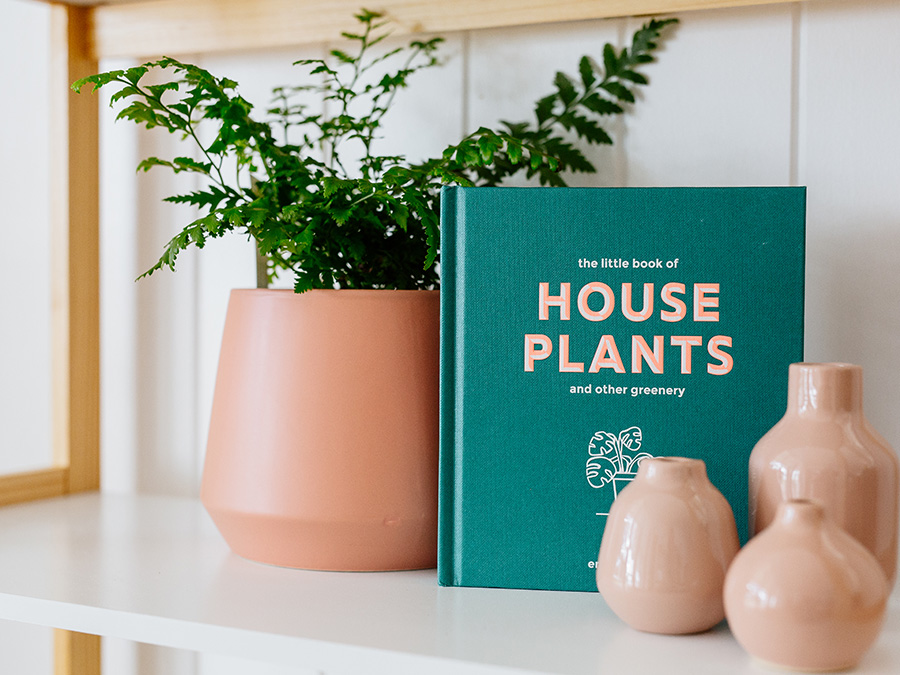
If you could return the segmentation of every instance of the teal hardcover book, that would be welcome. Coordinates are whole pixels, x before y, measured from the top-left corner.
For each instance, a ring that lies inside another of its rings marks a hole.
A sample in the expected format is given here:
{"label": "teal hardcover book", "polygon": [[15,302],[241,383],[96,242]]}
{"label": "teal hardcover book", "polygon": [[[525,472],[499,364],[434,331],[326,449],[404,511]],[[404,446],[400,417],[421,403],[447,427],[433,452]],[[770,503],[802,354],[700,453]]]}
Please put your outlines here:
{"label": "teal hardcover book", "polygon": [[803,359],[805,188],[451,188],[442,193],[441,384],[439,578],[441,585],[596,591],[594,567],[607,515],[615,496],[631,482],[643,457],[684,456],[704,459],[710,479],[732,504],[742,541],[747,531],[747,462],[754,443],[784,414],[787,365]]}

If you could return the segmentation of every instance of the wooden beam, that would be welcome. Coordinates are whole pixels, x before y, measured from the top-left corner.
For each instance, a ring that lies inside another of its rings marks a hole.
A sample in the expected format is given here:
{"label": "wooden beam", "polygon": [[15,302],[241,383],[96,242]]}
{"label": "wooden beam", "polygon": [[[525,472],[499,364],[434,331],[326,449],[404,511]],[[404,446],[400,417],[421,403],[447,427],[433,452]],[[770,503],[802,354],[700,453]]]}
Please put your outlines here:
{"label": "wooden beam", "polygon": [[91,635],[56,629],[54,633],[54,675],[101,675],[101,638],[95,635]]}
{"label": "wooden beam", "polygon": [[55,6],[51,22],[53,53],[51,57],[52,145],[55,155],[52,160],[52,254],[54,275],[52,301],[53,325],[53,387],[54,457],[56,465],[68,468],[67,493],[99,489],[99,370],[99,110],[97,97],[76,95],[69,86],[74,80],[98,71],[98,62],[90,53],[90,10],[86,8]]}
{"label": "wooden beam", "polygon": [[66,493],[68,484],[68,470],[64,468],[52,468],[37,471],[0,476],[0,506],[34,500],[61,496]]}
{"label": "wooden beam", "polygon": [[[91,10],[87,8],[54,6],[51,20],[53,52],[51,56],[52,147],[55,154],[51,161],[53,266],[54,272],[52,302],[54,345],[53,356],[54,458],[64,479],[62,490],[67,493],[100,489],[99,453],[100,420],[99,287],[99,106],[97,96],[77,96],[68,86],[76,79],[98,71],[99,65],[93,54],[91,35]],[[101,675],[101,637],[62,630],[54,630],[54,675]]]}
{"label": "wooden beam", "polygon": [[674,13],[691,10],[778,3],[801,0],[375,0],[368,2],[353,0],[144,0],[100,5],[93,9],[94,49],[98,57],[151,57],[165,55],[176,56],[197,53],[282,47],[325,42],[338,38],[341,32],[355,28],[352,16],[362,6],[383,12],[395,22],[395,34],[434,33],[625,16]]}

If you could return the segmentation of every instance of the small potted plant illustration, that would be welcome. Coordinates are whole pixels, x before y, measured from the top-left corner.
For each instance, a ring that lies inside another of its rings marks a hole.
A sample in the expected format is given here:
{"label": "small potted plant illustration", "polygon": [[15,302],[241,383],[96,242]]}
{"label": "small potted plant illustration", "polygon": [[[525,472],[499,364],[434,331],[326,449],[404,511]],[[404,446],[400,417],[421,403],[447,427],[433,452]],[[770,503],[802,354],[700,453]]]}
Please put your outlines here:
{"label": "small potted plant illustration", "polygon": [[633,426],[621,431],[618,435],[605,431],[599,431],[594,434],[588,446],[589,458],[586,465],[586,476],[590,485],[595,488],[601,488],[608,484],[612,483],[616,498],[623,488],[635,478],[641,460],[653,456],[648,453],[639,451],[642,444],[642,432],[639,427]]}

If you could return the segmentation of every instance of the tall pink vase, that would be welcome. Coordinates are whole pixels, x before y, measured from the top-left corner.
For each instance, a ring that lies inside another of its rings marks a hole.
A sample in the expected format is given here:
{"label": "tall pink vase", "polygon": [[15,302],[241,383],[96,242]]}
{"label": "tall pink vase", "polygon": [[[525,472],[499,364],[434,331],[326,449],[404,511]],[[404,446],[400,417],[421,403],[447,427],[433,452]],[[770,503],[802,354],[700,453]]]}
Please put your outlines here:
{"label": "tall pink vase", "polygon": [[779,666],[802,671],[830,671],[847,669],[856,665],[878,636],[885,614],[889,587],[883,571],[872,553],[826,516],[825,509],[816,502],[800,500],[781,502],[771,525],[746,545],[736,557],[727,574],[724,592],[726,611],[730,629],[740,644],[756,658]]}
{"label": "tall pink vase", "polygon": [[740,547],[731,506],[709,480],[703,460],[674,457],[642,459],[636,477],[613,502],[602,538],[596,574],[598,589],[609,606],[628,625],[641,631],[669,634],[695,633],[711,628],[724,618],[722,592],[726,570]]}
{"label": "tall pink vase", "polygon": [[898,537],[898,488],[900,481],[897,456],[881,436],[874,431],[864,416],[862,405],[863,372],[861,366],[839,363],[795,363],[789,369],[787,414],[755,445],[750,457],[749,513],[751,536],[771,524],[780,503],[790,499],[812,499],[822,504],[830,518],[869,549],[879,562],[892,585],[896,576]]}
{"label": "tall pink vase", "polygon": [[279,290],[234,290],[230,298],[219,363],[200,499],[233,551],[246,558],[282,566],[326,570],[388,570],[424,568],[436,566],[438,453],[439,297],[438,291],[316,290],[301,294]]}

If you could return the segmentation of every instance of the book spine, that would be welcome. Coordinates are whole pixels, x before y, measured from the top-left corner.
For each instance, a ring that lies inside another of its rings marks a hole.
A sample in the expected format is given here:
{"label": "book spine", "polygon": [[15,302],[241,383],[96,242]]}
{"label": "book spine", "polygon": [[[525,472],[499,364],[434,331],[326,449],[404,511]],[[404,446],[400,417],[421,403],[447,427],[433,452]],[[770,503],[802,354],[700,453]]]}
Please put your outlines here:
{"label": "book spine", "polygon": [[438,552],[438,583],[443,586],[453,586],[458,584],[456,538],[458,527],[455,516],[458,507],[455,497],[457,490],[455,434],[456,436],[456,354],[457,266],[456,245],[457,223],[457,199],[462,195],[457,187],[443,187],[441,194],[441,321],[440,370],[440,428]]}

